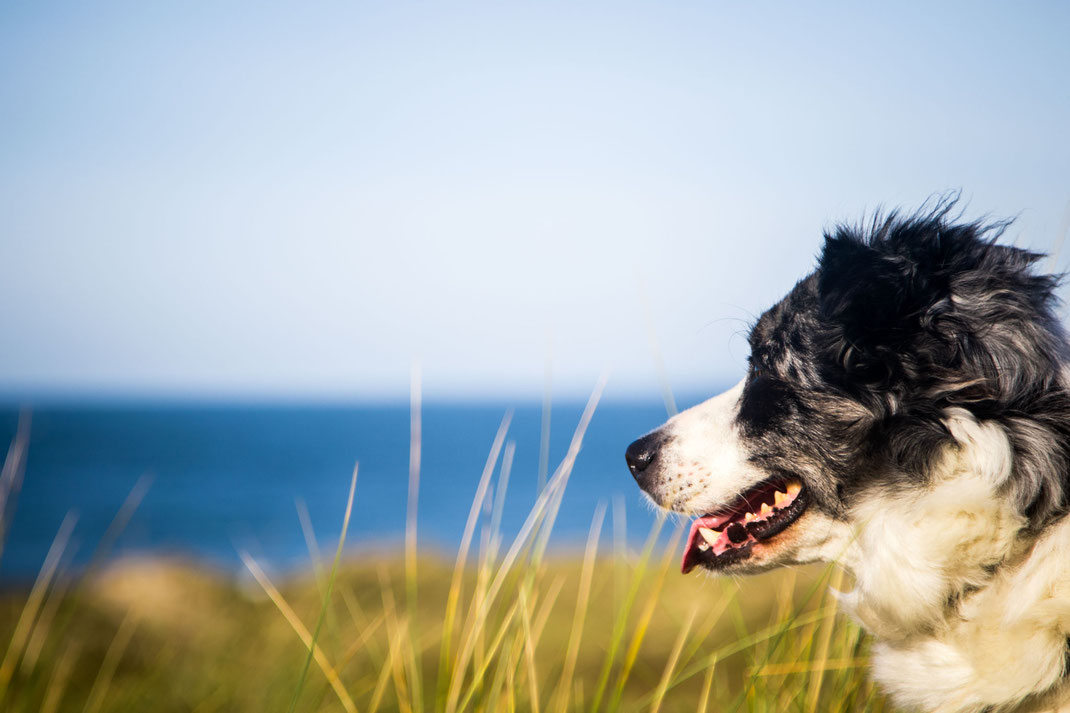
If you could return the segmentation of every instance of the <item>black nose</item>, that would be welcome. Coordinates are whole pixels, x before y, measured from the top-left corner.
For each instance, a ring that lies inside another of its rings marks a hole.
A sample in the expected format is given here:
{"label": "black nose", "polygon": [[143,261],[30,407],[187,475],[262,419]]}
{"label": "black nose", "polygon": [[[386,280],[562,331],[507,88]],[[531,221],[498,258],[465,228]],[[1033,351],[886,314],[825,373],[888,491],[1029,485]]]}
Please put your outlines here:
{"label": "black nose", "polygon": [[641,437],[629,445],[625,454],[627,464],[633,476],[639,481],[644,471],[655,458],[662,441],[660,435],[655,432]]}

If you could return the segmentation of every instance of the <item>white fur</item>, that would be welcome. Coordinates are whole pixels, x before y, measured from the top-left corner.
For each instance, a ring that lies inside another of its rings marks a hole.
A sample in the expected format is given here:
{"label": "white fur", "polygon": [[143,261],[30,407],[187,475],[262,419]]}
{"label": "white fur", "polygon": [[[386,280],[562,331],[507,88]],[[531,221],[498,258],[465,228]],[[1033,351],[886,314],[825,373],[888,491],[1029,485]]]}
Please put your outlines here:
{"label": "white fur", "polygon": [[999,489],[1010,473],[1012,460],[1010,444],[998,425],[977,423],[964,410],[950,415],[945,421],[959,446],[948,450],[927,487],[877,491],[864,495],[848,514],[852,540],[841,562],[856,576],[856,588],[843,601],[870,630],[887,638],[935,625],[948,598],[968,586],[980,586],[987,578],[984,568],[998,564],[1007,556],[1024,521],[1006,498],[999,497]]}
{"label": "white fur", "polygon": [[1026,522],[1000,490],[1014,467],[1008,436],[995,423],[979,423],[965,411],[952,410],[944,421],[956,440],[925,488],[871,494],[859,502],[848,518],[852,534],[842,564],[855,576],[855,588],[842,597],[848,611],[878,639],[873,650],[873,674],[897,702],[909,708],[942,713],[1054,710],[1067,700],[1064,673],[1070,629],[1070,564],[1065,561],[1070,545],[1070,524],[1062,521],[1034,542],[1022,530]]}
{"label": "white fur", "polygon": [[663,428],[672,439],[660,449],[661,473],[659,480],[659,505],[686,514],[704,514],[733,501],[736,497],[768,476],[751,464],[742,446],[734,423],[745,381],[740,381],[734,388],[674,416]]}

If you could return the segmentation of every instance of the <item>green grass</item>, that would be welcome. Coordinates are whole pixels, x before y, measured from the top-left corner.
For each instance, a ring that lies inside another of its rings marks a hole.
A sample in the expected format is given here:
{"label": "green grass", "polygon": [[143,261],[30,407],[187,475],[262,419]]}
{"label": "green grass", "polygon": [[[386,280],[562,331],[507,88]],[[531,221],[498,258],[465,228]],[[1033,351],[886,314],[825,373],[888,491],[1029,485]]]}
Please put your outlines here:
{"label": "green grass", "polygon": [[[485,580],[474,568],[460,578],[465,612],[446,664],[456,666],[463,636],[474,641],[465,671],[450,671],[455,710],[592,710],[600,688],[600,710],[729,711],[883,710],[883,704],[866,679],[864,648],[857,629],[832,615],[821,569],[774,573],[738,581],[679,575],[673,553],[642,572],[636,558],[598,557],[590,566],[574,558],[547,558],[535,572],[519,569],[508,576],[504,597],[473,626]],[[171,561],[135,561],[115,566],[61,600],[50,623],[69,617],[61,629],[39,618],[34,632],[43,638],[34,658],[22,657],[0,708],[12,711],[288,711],[309,650],[272,601],[255,585]],[[339,569],[318,646],[348,700],[337,693],[321,666],[313,662],[295,709],[302,711],[405,711],[449,709],[447,698],[436,699],[439,652],[452,566],[438,558],[420,559],[419,608],[405,608],[405,571],[400,557],[384,555],[347,562]],[[322,610],[321,587],[308,575],[279,583],[278,595],[310,631]],[[0,635],[8,642],[27,597],[9,594],[0,608]],[[413,679],[423,683],[422,701],[412,698]]]}
{"label": "green grass", "polygon": [[[858,628],[838,616],[829,586],[839,578],[832,568],[798,568],[740,580],[678,574],[681,531],[654,533],[637,552],[623,541],[623,507],[597,513],[584,551],[565,555],[546,547],[584,431],[597,401],[597,391],[576,431],[573,443],[514,541],[502,539],[499,514],[512,455],[504,419],[476,491],[462,545],[455,557],[431,556],[416,549],[416,522],[410,521],[406,551],[342,556],[343,538],[331,563],[319,556],[309,521],[301,515],[310,543],[310,567],[305,574],[275,579],[257,561],[243,552],[249,576],[240,579],[188,563],[163,559],[128,560],[66,578],[58,568],[72,522],[58,535],[53,554],[33,587],[0,595],[0,710],[13,712],[211,711],[397,711],[406,713],[476,711],[714,711],[718,713],[790,711],[884,711],[886,705],[866,676],[866,646]],[[412,479],[418,483],[419,442],[414,438]],[[120,509],[117,528],[133,507],[130,501]],[[11,515],[0,500],[0,518]]]}

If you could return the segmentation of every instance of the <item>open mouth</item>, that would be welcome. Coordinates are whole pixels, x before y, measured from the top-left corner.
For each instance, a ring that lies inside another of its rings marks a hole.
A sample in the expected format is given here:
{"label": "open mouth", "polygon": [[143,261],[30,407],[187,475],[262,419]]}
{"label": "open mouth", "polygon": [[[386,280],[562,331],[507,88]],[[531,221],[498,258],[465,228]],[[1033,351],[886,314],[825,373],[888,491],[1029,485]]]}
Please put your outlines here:
{"label": "open mouth", "polygon": [[809,500],[806,490],[798,479],[781,477],[763,481],[743,494],[731,505],[701,517],[692,522],[681,565],[682,572],[686,574],[698,565],[716,569],[745,560],[751,556],[754,543],[773,538],[803,514]]}

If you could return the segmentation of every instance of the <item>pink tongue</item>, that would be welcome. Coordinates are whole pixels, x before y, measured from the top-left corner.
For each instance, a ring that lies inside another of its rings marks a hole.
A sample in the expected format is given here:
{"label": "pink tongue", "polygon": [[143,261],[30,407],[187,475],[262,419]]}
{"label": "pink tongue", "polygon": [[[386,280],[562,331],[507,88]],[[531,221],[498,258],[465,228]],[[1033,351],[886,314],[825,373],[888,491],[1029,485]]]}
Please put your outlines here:
{"label": "pink tongue", "polygon": [[730,513],[721,515],[712,515],[699,518],[692,522],[681,562],[681,570],[683,574],[689,573],[694,567],[697,561],[698,551],[695,545],[696,541],[700,536],[698,530],[703,527],[713,529],[730,520],[734,513]]}

